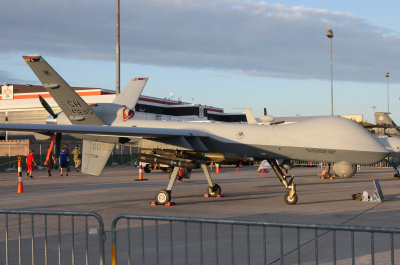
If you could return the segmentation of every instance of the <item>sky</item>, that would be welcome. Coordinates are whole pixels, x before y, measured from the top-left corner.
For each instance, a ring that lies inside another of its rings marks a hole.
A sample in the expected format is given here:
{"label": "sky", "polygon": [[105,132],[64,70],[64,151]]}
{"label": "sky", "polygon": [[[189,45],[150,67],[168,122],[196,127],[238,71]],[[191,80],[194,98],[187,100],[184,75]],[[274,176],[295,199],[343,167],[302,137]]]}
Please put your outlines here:
{"label": "sky", "polygon": [[[400,123],[400,76],[397,72],[400,67],[400,14],[400,2],[395,0],[377,1],[364,0],[342,1],[319,1],[315,0],[289,1],[189,0],[121,0],[121,89],[132,77],[150,77],[143,94],[156,97],[180,99],[186,102],[210,105],[224,108],[226,112],[237,112],[234,107],[251,107],[256,116],[262,115],[264,106],[268,109],[268,114],[274,116],[313,115],[329,115],[331,111],[330,39],[326,37],[326,29],[332,28],[334,110],[334,114],[363,114],[366,121],[373,122],[373,111],[388,111],[387,88],[389,83],[389,106],[394,120]],[[0,83],[41,84],[21,58],[25,54],[41,54],[71,86],[94,87],[115,90],[116,75],[115,56],[115,2],[107,0],[2,0],[2,15],[0,21]],[[386,71],[390,71],[390,79],[385,77]]]}

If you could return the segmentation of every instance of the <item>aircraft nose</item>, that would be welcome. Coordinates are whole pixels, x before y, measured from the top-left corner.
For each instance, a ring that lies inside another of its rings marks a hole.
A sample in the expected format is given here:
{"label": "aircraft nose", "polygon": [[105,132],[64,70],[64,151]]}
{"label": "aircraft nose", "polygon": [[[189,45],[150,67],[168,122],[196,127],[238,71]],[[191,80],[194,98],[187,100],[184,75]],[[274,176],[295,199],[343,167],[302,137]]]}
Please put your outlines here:
{"label": "aircraft nose", "polygon": [[[327,150],[331,150],[331,156],[327,155],[325,159],[335,162],[346,161],[353,164],[370,165],[382,161],[389,153],[387,149],[378,142],[375,136],[374,136],[360,125],[353,121],[345,118],[335,117],[319,117],[305,122],[298,126],[303,126],[304,132],[303,136],[311,139],[315,146],[319,148],[326,148]],[[311,130],[309,128],[318,128]]]}
{"label": "aircraft nose", "polygon": [[353,164],[371,165],[377,163],[381,161],[391,153],[377,140],[377,138],[360,125],[350,120],[344,119],[341,121],[347,125],[342,127],[346,128],[347,134],[347,138],[342,140],[342,148],[345,149],[347,148],[353,150],[351,153],[351,159],[348,161],[353,160]]}
{"label": "aircraft nose", "polygon": [[373,139],[373,140],[368,148],[368,150],[362,151],[362,156],[360,159],[366,161],[363,163],[361,162],[357,164],[374,164],[379,162],[383,160],[387,156],[391,153],[375,139]]}

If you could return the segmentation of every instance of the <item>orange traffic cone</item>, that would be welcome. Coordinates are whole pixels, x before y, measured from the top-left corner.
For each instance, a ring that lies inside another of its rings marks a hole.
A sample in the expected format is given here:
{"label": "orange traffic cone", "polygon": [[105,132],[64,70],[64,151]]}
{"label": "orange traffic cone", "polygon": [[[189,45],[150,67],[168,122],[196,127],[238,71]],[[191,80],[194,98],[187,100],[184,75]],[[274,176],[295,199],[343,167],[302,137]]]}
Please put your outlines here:
{"label": "orange traffic cone", "polygon": [[143,171],[142,164],[140,161],[139,166],[139,175],[138,179],[135,179],[135,181],[143,181],[148,179],[144,179],[143,176]]}
{"label": "orange traffic cone", "polygon": [[23,186],[22,173],[21,158],[19,155],[18,160],[18,182],[17,193],[23,193]]}
{"label": "orange traffic cone", "polygon": [[220,172],[220,164],[218,163],[216,163],[216,173],[219,174]]}

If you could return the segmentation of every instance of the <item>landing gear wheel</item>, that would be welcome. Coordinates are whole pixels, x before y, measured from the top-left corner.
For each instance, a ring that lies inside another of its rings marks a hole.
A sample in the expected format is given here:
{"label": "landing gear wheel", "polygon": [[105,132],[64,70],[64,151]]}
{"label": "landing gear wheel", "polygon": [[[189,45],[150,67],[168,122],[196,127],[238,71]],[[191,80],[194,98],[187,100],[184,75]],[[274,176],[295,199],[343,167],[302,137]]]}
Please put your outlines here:
{"label": "landing gear wheel", "polygon": [[161,190],[157,192],[155,198],[157,204],[162,205],[166,204],[166,203],[170,202],[171,198],[171,196],[170,191],[165,190]]}
{"label": "landing gear wheel", "polygon": [[209,185],[208,190],[208,195],[211,197],[216,197],[216,196],[221,194],[221,188],[218,184],[214,184],[211,188]]}
{"label": "landing gear wheel", "polygon": [[298,199],[296,192],[291,199],[290,197],[290,193],[289,191],[285,193],[284,199],[285,203],[289,205],[293,205],[297,203]]}

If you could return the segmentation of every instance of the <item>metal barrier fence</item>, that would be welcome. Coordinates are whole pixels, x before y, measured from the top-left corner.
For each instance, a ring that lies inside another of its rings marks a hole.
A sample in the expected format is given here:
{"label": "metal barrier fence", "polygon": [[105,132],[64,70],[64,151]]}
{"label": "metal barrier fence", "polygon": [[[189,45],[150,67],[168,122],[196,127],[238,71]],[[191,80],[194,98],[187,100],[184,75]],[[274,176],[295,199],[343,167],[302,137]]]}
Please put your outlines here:
{"label": "metal barrier fence", "polygon": [[72,264],[97,264],[104,265],[104,224],[101,216],[94,212],[49,211],[13,210],[0,210],[0,264],[27,264],[29,259],[32,265],[37,264],[65,264],[67,259]]}
{"label": "metal barrier fence", "polygon": [[[293,224],[223,220],[129,215],[119,215],[112,221],[112,264],[145,264],[297,264],[376,264],[399,264],[400,260],[400,229],[388,228],[329,225]],[[126,223],[120,224],[122,219],[126,219]]]}
{"label": "metal barrier fence", "polygon": [[[132,215],[117,215],[112,222],[112,264],[155,264],[300,264],[400,264],[400,229],[394,228],[365,227],[334,225],[293,224],[175,217],[167,217]],[[95,212],[40,211],[22,210],[0,210],[0,264],[96,264],[105,265],[105,251],[104,247],[105,237],[103,219]]]}

